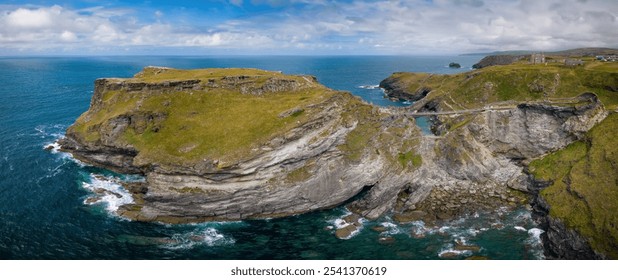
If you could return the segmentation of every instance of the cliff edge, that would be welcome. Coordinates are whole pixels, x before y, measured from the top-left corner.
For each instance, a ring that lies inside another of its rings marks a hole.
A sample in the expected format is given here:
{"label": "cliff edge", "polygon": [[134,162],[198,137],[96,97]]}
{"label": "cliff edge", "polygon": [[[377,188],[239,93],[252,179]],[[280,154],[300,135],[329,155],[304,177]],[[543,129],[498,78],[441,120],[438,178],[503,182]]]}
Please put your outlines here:
{"label": "cliff edge", "polygon": [[[437,168],[430,169],[427,174],[441,170],[447,173],[422,180],[426,182],[433,178],[439,178],[428,197],[415,207],[425,211],[448,210],[448,206],[436,206],[431,203],[437,200],[470,202],[469,198],[460,198],[470,187],[457,189],[452,186],[478,185],[486,186],[490,183],[496,186],[482,191],[477,197],[493,197],[502,195],[496,192],[504,185],[530,194],[530,202],[545,232],[542,236],[547,258],[590,259],[616,258],[618,250],[616,235],[615,210],[618,182],[615,177],[618,157],[614,147],[618,146],[612,133],[617,123],[618,96],[614,87],[618,82],[618,64],[589,61],[584,66],[569,67],[555,63],[547,65],[516,64],[490,67],[454,75],[438,75],[419,73],[395,73],[383,82],[396,85],[398,92],[385,91],[394,97],[412,100],[417,100],[419,91],[424,92],[424,97],[411,106],[410,111],[418,116],[425,116],[431,119],[435,142],[429,152],[435,154]],[[457,179],[445,184],[442,180],[449,177]]]}
{"label": "cliff edge", "polygon": [[[215,220],[235,220],[286,216],[340,205],[367,187],[389,188],[404,185],[411,180],[410,171],[418,168],[407,158],[399,158],[400,153],[415,153],[420,133],[413,120],[369,105],[348,93],[331,90],[321,85],[312,76],[295,76],[253,69],[213,69],[183,70],[155,67],[148,67],[130,79],[100,79],[95,82],[95,89],[90,108],[67,130],[65,138],[60,141],[62,149],[83,162],[125,173],[138,173],[146,176],[146,182],[126,185],[133,193],[135,204],[122,206],[117,213],[134,220],[182,223]],[[373,211],[373,204],[363,210]]]}

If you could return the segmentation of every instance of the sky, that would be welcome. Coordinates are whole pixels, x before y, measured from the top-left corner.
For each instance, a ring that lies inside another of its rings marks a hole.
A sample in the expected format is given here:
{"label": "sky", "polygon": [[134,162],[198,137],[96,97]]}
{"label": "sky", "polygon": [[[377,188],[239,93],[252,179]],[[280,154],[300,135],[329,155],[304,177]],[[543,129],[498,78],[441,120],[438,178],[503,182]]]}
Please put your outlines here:
{"label": "sky", "polygon": [[0,55],[131,55],[136,54],[235,55],[256,54],[315,55],[344,55],[357,54],[380,55],[441,55],[512,50],[548,51],[584,47],[607,47],[618,48],[618,0],[379,0],[375,1],[361,0],[219,0],[127,1],[123,0],[87,1],[60,0],[24,1],[3,0],[0,4]]}

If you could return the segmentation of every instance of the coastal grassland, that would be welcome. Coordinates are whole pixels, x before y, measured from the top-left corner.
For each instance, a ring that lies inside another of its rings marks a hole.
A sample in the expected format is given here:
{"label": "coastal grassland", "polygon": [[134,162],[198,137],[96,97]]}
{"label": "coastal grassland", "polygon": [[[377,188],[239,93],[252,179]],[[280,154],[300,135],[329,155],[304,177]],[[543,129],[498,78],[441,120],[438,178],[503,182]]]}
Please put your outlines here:
{"label": "coastal grassland", "polygon": [[170,81],[193,80],[199,80],[206,81],[209,79],[220,79],[226,77],[237,77],[241,76],[252,77],[260,77],[264,80],[268,78],[274,77],[294,79],[302,79],[302,77],[296,76],[286,75],[279,72],[248,68],[217,68],[195,69],[179,69],[152,67],[146,67],[132,78],[128,81],[139,82],[143,82],[152,83]]}
{"label": "coastal grassland", "polygon": [[[296,107],[304,107],[315,102],[319,102],[327,96],[325,89],[314,89],[295,93],[273,93],[261,96],[250,96],[231,91],[201,93],[176,92],[174,96],[158,95],[145,100],[141,110],[151,111],[163,110],[167,117],[160,130],[156,132],[149,130],[140,135],[131,130],[127,131],[126,139],[140,151],[140,156],[154,162],[168,161],[175,158],[178,163],[203,159],[217,160],[222,167],[248,155],[252,148],[257,148],[273,137],[287,131],[307,119],[304,111],[282,118],[278,117],[281,113]],[[167,107],[161,108],[161,103],[174,103]],[[311,97],[308,99],[300,100],[304,97]]]}
{"label": "coastal grassland", "polygon": [[618,114],[613,113],[589,131],[584,139],[573,143],[561,150],[534,161],[530,165],[530,171],[538,179],[551,182],[550,186],[542,190],[540,194],[550,205],[550,215],[563,221],[569,227],[574,229],[588,239],[593,249],[613,259],[618,259],[618,203],[618,139],[614,136],[618,128]]}
{"label": "coastal grassland", "polygon": [[392,76],[405,86],[407,92],[411,94],[422,88],[431,88],[428,100],[439,100],[442,110],[454,110],[478,108],[490,103],[505,102],[517,102],[574,97],[586,92],[594,92],[608,109],[618,109],[618,92],[616,92],[618,83],[618,63],[589,62],[584,66],[571,67],[558,64],[538,65],[519,63],[508,65],[494,66],[453,75],[439,75],[423,73],[396,73]]}
{"label": "coastal grassland", "polygon": [[[248,69],[237,69],[163,70],[156,75],[148,72],[158,70],[148,68],[128,81],[160,82],[170,80],[200,79],[204,82],[214,78],[218,82],[230,75],[263,75],[265,80],[274,77],[290,80],[296,80],[305,85],[295,90],[268,92],[258,95],[242,93],[236,88],[207,88],[199,90],[185,90],[168,92],[111,90],[103,93],[101,106],[90,110],[79,118],[71,129],[87,141],[101,141],[103,128],[110,125],[114,119],[121,117],[131,118],[131,124],[116,141],[133,147],[140,152],[135,160],[137,164],[147,164],[151,163],[179,165],[190,165],[202,162],[214,162],[221,168],[237,163],[240,159],[246,159],[275,137],[283,135],[291,129],[308,121],[315,110],[320,110],[319,106],[311,106],[325,101],[337,93],[303,77],[285,75],[275,72]],[[143,125],[136,127],[135,120],[142,120]],[[255,86],[255,80],[250,80],[251,86]],[[135,116],[147,116],[139,118]]]}

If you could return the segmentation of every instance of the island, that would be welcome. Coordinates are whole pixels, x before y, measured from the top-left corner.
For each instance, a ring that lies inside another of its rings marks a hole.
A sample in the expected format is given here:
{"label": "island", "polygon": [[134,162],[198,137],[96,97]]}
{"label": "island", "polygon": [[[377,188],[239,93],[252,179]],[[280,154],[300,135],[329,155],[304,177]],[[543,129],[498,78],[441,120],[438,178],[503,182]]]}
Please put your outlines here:
{"label": "island", "polygon": [[[171,223],[276,218],[344,205],[353,213],[345,219],[350,225],[336,233],[342,239],[354,231],[359,218],[375,219],[389,214],[398,223],[421,220],[427,224],[457,218],[470,213],[529,205],[546,232],[544,236],[548,256],[558,258],[616,258],[618,239],[615,219],[617,143],[612,133],[616,128],[618,70],[615,65],[593,62],[583,67],[521,63],[493,66],[453,75],[397,72],[380,83],[389,96],[414,102],[412,106],[404,108],[373,107],[347,92],[332,90],[320,84],[315,77],[251,69],[207,69],[185,70],[160,67],[147,67],[130,79],[110,78],[96,80],[90,108],[76,120],[59,142],[61,149],[85,163],[123,173],[144,175],[146,181],[125,183],[125,188],[131,192],[134,203],[120,207],[117,214],[132,220]],[[433,135],[425,135],[415,123],[418,117],[430,118]]]}
{"label": "island", "polygon": [[458,63],[453,62],[449,63],[449,68],[461,68],[461,65]]}

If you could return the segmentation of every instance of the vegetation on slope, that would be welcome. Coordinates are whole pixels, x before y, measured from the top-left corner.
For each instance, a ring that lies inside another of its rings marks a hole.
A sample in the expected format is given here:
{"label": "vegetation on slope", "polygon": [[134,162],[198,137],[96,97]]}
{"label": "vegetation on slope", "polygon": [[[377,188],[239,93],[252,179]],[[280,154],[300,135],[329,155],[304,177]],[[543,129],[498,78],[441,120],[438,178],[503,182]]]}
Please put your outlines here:
{"label": "vegetation on slope", "polygon": [[598,95],[600,99],[608,109],[618,109],[618,63],[607,63],[592,61],[588,58],[585,66],[570,67],[557,63],[549,63],[545,65],[533,65],[526,62],[520,62],[509,65],[494,66],[454,75],[438,75],[423,73],[397,73],[393,74],[399,83],[403,84],[407,93],[412,94],[423,88],[430,88],[431,90],[425,101],[438,100],[441,110],[453,110],[479,108],[489,103],[504,102],[518,103],[516,102],[549,99],[574,97],[586,92],[592,92]]}
{"label": "vegetation on slope", "polygon": [[560,219],[569,227],[574,229],[587,238],[594,249],[612,259],[618,259],[618,202],[618,139],[614,136],[618,128],[618,114],[613,113],[587,133],[585,139],[573,143],[564,149],[546,156],[530,164],[530,171],[539,179],[552,182],[550,186],[541,191],[541,195],[550,205],[550,215]]}
{"label": "vegetation on slope", "polygon": [[[276,136],[284,134],[292,128],[306,122],[314,109],[311,105],[323,102],[333,95],[332,91],[306,77],[284,75],[279,73],[252,69],[209,69],[187,70],[147,68],[132,78],[123,81],[134,83],[145,82],[149,83],[196,79],[200,80],[203,87],[197,90],[182,90],[170,92],[111,90],[103,92],[101,108],[92,108],[78,119],[71,129],[87,141],[92,142],[100,141],[103,128],[116,118],[127,117],[131,119],[131,124],[119,139],[140,152],[135,161],[139,163],[168,163],[185,165],[202,161],[216,161],[221,168],[247,156]],[[283,79],[289,81],[296,81],[300,86],[294,90],[267,92],[261,94],[241,93],[239,87],[207,86],[208,82],[223,83],[227,77],[244,77],[240,83],[258,88],[270,79]],[[135,122],[143,121],[141,125]]]}

